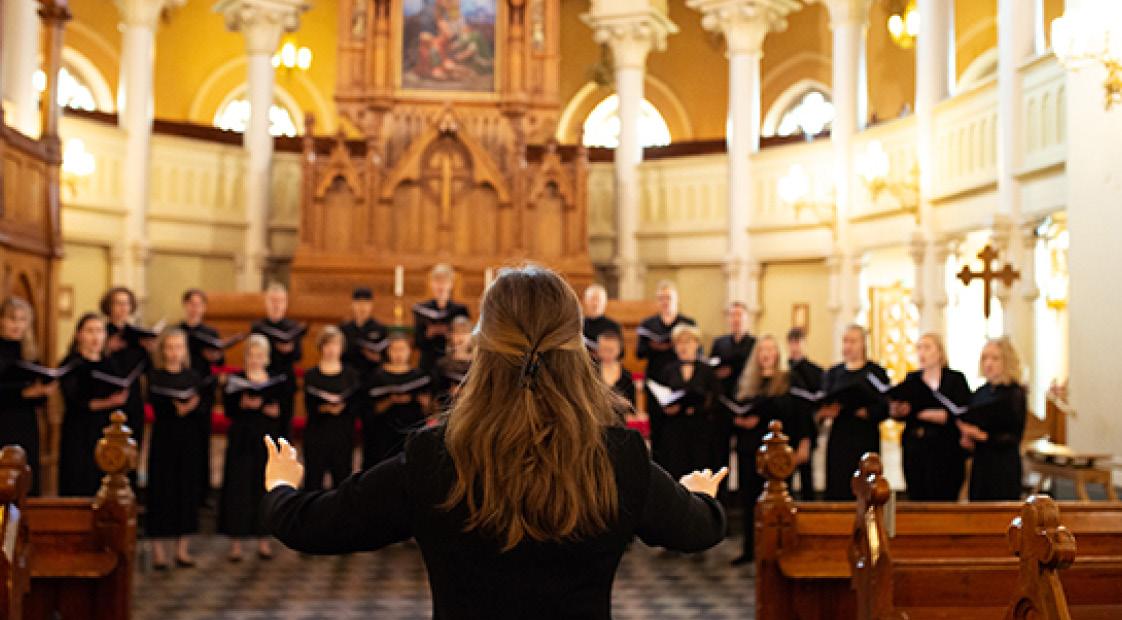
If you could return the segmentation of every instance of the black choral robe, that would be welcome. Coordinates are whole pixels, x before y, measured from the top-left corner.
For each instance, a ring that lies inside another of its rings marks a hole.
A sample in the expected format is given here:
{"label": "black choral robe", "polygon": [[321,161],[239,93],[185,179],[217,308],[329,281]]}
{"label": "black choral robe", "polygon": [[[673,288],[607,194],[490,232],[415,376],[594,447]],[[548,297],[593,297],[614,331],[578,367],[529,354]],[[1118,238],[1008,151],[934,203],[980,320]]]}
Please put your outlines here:
{"label": "black choral robe", "polygon": [[24,449],[32,474],[31,496],[40,495],[40,440],[38,422],[38,408],[47,402],[47,398],[25,398],[22,391],[36,382],[43,382],[16,366],[22,359],[22,342],[0,338],[0,446],[11,445],[19,445]]}
{"label": "black choral robe", "polygon": [[721,386],[712,369],[703,360],[684,364],[694,366],[693,374],[687,382],[683,377],[682,364],[676,362],[662,367],[652,380],[674,391],[683,390],[687,394],[677,402],[681,410],[675,415],[666,414],[666,409],[674,405],[662,406],[648,388],[647,399],[652,428],[658,423],[661,430],[657,440],[652,439],[652,449],[655,459],[676,479],[696,469],[714,468],[712,445],[718,415],[715,411],[715,403],[721,392]]}
{"label": "black choral robe", "polygon": [[980,405],[996,400],[999,406],[987,409],[988,413],[978,426],[989,435],[985,442],[976,442],[970,479],[969,496],[972,501],[1015,501],[1020,499],[1022,488],[1022,464],[1020,450],[1027,414],[1027,395],[1025,389],[1018,384],[996,385],[987,383],[977,390],[971,398],[971,405]]}
{"label": "black choral robe", "polygon": [[[228,431],[217,532],[237,539],[260,536],[266,533],[262,525],[259,510],[261,498],[264,494],[264,470],[267,459],[267,452],[263,438],[267,434],[276,439],[287,434],[287,426],[282,417],[272,418],[263,412],[264,405],[279,403],[288,393],[287,381],[259,390],[239,390],[229,381],[223,395],[224,413],[231,423]],[[261,408],[243,408],[240,403],[246,391],[260,394],[263,401]],[[231,376],[246,380],[244,371]]]}
{"label": "black choral robe", "polygon": [[[902,440],[902,461],[908,498],[914,501],[956,501],[963,484],[965,473],[965,454],[960,445],[960,436],[953,414],[931,391],[924,381],[922,371],[915,371],[908,374],[905,381],[918,382],[919,389],[912,390],[921,396],[907,401],[911,410],[906,419]],[[943,367],[937,391],[955,406],[965,406],[970,402],[971,392],[965,376],[960,372]],[[947,412],[947,423],[939,424],[919,420],[918,414],[925,409],[939,409]]]}
{"label": "black choral robe", "polygon": [[285,342],[269,332],[273,331],[291,333],[301,328],[301,323],[289,318],[284,318],[279,321],[272,321],[266,318],[253,322],[250,332],[265,335],[270,341],[270,361],[267,369],[270,376],[285,375],[286,379],[282,389],[278,391],[277,396],[281,411],[282,427],[286,434],[290,431],[294,410],[294,400],[297,389],[296,367],[302,359],[302,342],[303,334],[297,336],[291,341],[294,345],[293,351],[286,353],[277,350],[277,343]]}
{"label": "black choral robe", "polygon": [[120,388],[93,377],[92,372],[97,371],[111,375],[118,375],[118,369],[114,360],[106,355],[96,361],[86,359],[75,353],[71,353],[59,365],[65,365],[75,360],[80,364],[60,382],[65,408],[61,431],[59,455],[59,496],[94,496],[100,487],[103,473],[97,465],[94,454],[97,443],[103,435],[104,429],[109,426],[111,413],[119,408],[94,410],[89,406],[92,400],[106,398],[118,392]]}
{"label": "black choral robe", "polygon": [[[731,333],[714,339],[709,355],[709,363],[718,374],[722,369],[727,369],[728,376],[719,379],[722,385],[722,393],[726,398],[735,399],[740,377],[756,343],[756,338],[746,333],[738,339]],[[727,463],[729,459],[731,437],[734,432],[732,421],[733,414],[724,407],[718,406],[718,423],[714,433],[713,457],[715,462]]]}
{"label": "black choral robe", "polygon": [[[363,399],[359,374],[354,368],[344,366],[341,372],[328,376],[319,367],[308,370],[304,377],[304,397],[307,425],[304,437],[305,489],[312,490],[323,488],[324,473],[330,473],[333,487],[338,487],[341,482],[352,473],[355,432],[355,413]],[[341,398],[346,407],[337,415],[319,411],[322,404],[331,404],[335,397]]]}
{"label": "black choral robe", "polygon": [[[670,324],[663,323],[660,316],[656,314],[643,320],[637,329],[638,341],[636,354],[639,359],[645,359],[647,363],[644,372],[644,376],[649,377],[659,376],[665,366],[677,363],[678,359],[670,339],[670,335],[674,327],[680,324],[697,325],[694,320],[679,313]],[[652,444],[659,443],[662,429],[662,417],[650,415],[650,436]],[[656,340],[661,343],[667,343],[671,345],[665,350],[658,350],[651,346]]]}
{"label": "black choral robe", "polygon": [[[151,364],[149,352],[142,343],[143,339],[140,332],[130,329],[131,325],[120,327],[108,321],[106,325],[107,337],[119,336],[125,342],[125,347],[111,354],[119,375],[126,376],[138,369],[148,369]],[[138,446],[143,445],[145,422],[144,392],[140,381],[134,381],[129,387],[129,399],[121,410],[126,414],[128,426],[133,430],[133,437]],[[135,472],[130,472],[129,476],[135,485]]]}
{"label": "black choral robe", "polygon": [[450,300],[442,308],[434,298],[415,305],[413,309],[415,346],[420,350],[420,368],[426,372],[431,372],[435,367],[436,361],[445,355],[448,338],[443,334],[436,334],[430,337],[425,333],[430,325],[442,325],[449,328],[454,318],[458,316],[463,316],[470,319],[470,313],[465,306]]}
{"label": "black choral robe", "polygon": [[[200,463],[207,455],[205,445],[209,443],[209,435],[205,440],[199,432],[201,425],[198,418],[204,415],[204,392],[213,391],[213,378],[202,376],[191,368],[174,374],[167,370],[153,369],[148,376],[148,401],[152,408],[155,418],[152,429],[148,458],[148,478],[145,529],[145,535],[154,538],[171,538],[196,533],[199,528],[198,511],[207,482],[203,477],[203,468]],[[193,395],[199,395],[199,404],[185,415],[180,415],[175,405],[176,400],[187,401]]]}
{"label": "black choral robe", "polygon": [[582,335],[587,347],[592,351],[600,335],[607,332],[613,332],[620,335],[621,341],[620,358],[626,354],[622,342],[623,331],[619,323],[604,315],[596,317],[584,317],[582,324]]}
{"label": "black choral robe", "polygon": [[860,458],[867,452],[880,452],[880,438],[879,423],[888,418],[888,403],[875,392],[867,377],[872,374],[883,384],[890,383],[886,371],[876,363],[868,361],[858,370],[848,370],[844,363],[832,367],[824,376],[823,389],[830,393],[858,382],[870,394],[867,408],[868,418],[861,418],[856,415],[857,409],[843,404],[839,415],[834,419],[827,443],[826,465],[827,473],[825,499],[832,501],[844,501],[854,499],[851,487],[852,476],[859,466]]}
{"label": "black choral robe", "polygon": [[[420,402],[421,395],[430,394],[432,387],[431,375],[418,368],[402,373],[389,372],[383,366],[374,376],[366,388],[367,403],[362,414],[363,452],[363,469],[368,469],[376,464],[401,452],[407,435],[423,427],[427,416]],[[389,398],[390,394],[378,394],[409,383],[418,387],[410,391],[411,402],[392,404],[383,412],[379,413],[376,408],[379,402]]]}
{"label": "black choral robe", "polygon": [[[819,429],[815,417],[817,405],[809,400],[793,396],[792,401],[793,417],[791,423],[799,426],[801,435],[809,440],[810,458],[798,466],[798,473],[800,484],[800,499],[807,502],[815,499],[813,475],[813,454],[817,450]],[[789,362],[789,374],[791,386],[810,394],[815,394],[823,388],[824,371],[821,367],[805,358]]]}
{"label": "black choral robe", "polygon": [[[354,370],[358,376],[364,379],[368,378],[381,364],[380,359],[386,343],[387,330],[385,326],[373,318],[368,318],[361,326],[353,320],[339,325],[345,339],[345,348],[342,359],[343,363]],[[365,352],[369,352],[375,359],[371,360]]]}
{"label": "black choral robe", "polygon": [[[210,489],[210,464],[212,428],[214,405],[217,399],[218,381],[212,381],[200,389],[200,402],[196,419],[198,423],[203,457],[200,463],[203,486],[203,493],[199,501],[205,501],[207,493]],[[192,326],[183,321],[178,325],[188,336],[188,345],[192,370],[203,379],[213,376],[213,366],[224,366],[226,357],[221,349],[217,349],[221,354],[218,360],[213,362],[206,357],[205,353],[210,347],[201,338],[220,339],[220,333],[215,329],[202,323]]]}

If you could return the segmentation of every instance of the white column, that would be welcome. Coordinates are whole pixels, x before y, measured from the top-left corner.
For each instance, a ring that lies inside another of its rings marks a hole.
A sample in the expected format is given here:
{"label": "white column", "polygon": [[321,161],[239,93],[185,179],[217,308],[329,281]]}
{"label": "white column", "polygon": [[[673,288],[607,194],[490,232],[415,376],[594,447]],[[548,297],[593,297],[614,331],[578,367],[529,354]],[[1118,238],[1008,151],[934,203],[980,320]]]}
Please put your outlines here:
{"label": "white column", "polygon": [[619,98],[620,142],[615,151],[616,249],[614,260],[618,285],[617,293],[620,299],[638,299],[644,296],[643,267],[640,261],[637,237],[640,210],[639,167],[643,156],[638,124],[641,103],[643,99],[646,59],[651,50],[664,50],[667,36],[678,30],[665,14],[665,4],[660,8],[651,0],[601,0],[592,2],[591,11],[582,18],[594,31],[594,41],[609,45],[612,51],[615,69],[616,91]]}
{"label": "white column", "polygon": [[8,124],[28,136],[38,137],[40,133],[40,116],[38,104],[38,94],[33,85],[33,74],[39,68],[40,40],[39,35],[41,27],[37,12],[38,6],[36,0],[4,0],[3,11],[2,68],[0,72],[3,82],[3,96]]}
{"label": "white column", "polygon": [[707,30],[722,33],[727,44],[729,65],[728,138],[728,190],[727,194],[728,230],[726,260],[727,300],[746,302],[752,322],[760,312],[756,292],[757,277],[753,277],[754,261],[748,231],[753,210],[751,156],[759,150],[761,106],[760,83],[760,69],[764,39],[770,30],[783,30],[786,26],[785,17],[798,3],[770,0],[688,0],[686,5],[702,13],[702,26]]}
{"label": "white column", "polygon": [[118,98],[118,121],[126,136],[122,178],[125,218],[122,239],[126,252],[121,277],[116,283],[131,287],[143,306],[147,297],[146,268],[149,256],[147,225],[147,211],[149,195],[149,166],[153,111],[153,81],[155,42],[155,33],[161,13],[166,7],[182,5],[186,0],[116,0],[121,20],[122,44]]}
{"label": "white column", "polygon": [[300,14],[309,8],[302,0],[222,0],[215,5],[215,11],[222,13],[230,30],[241,32],[245,38],[247,61],[248,99],[251,111],[243,141],[247,154],[246,187],[246,228],[244,246],[245,259],[239,272],[239,289],[246,291],[261,290],[268,249],[267,241],[272,157],[274,140],[269,131],[268,114],[274,99],[274,70],[270,62],[284,32],[298,29]]}
{"label": "white column", "polygon": [[836,253],[844,268],[839,271],[839,295],[834,325],[835,341],[839,343],[845,327],[854,321],[861,306],[859,286],[860,262],[849,232],[849,215],[853,197],[854,162],[853,141],[858,130],[864,123],[863,113],[866,84],[864,79],[866,59],[865,53],[869,0],[827,0],[825,3],[830,12],[833,41],[832,83],[835,117],[831,125],[836,213]]}
{"label": "white column", "polygon": [[919,0],[920,30],[917,41],[916,56],[917,60],[915,105],[917,121],[917,152],[920,174],[918,233],[928,244],[923,260],[924,284],[927,294],[919,306],[921,331],[943,332],[945,319],[941,310],[933,305],[933,288],[946,286],[943,282],[936,281],[931,272],[936,266],[932,256],[937,235],[932,210],[932,198],[934,191],[934,171],[936,163],[936,149],[934,115],[934,106],[949,96],[953,66],[953,3],[943,0]]}

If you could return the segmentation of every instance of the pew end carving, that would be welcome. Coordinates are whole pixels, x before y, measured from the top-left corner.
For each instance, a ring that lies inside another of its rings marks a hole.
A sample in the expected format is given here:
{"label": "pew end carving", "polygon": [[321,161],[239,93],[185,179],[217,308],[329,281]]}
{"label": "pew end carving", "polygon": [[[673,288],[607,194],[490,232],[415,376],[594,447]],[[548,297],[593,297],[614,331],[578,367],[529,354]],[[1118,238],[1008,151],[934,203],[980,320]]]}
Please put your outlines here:
{"label": "pew end carving", "polygon": [[17,620],[22,618],[23,601],[29,588],[28,559],[28,532],[24,509],[25,501],[31,486],[31,471],[28,465],[25,451],[20,446],[11,445],[0,448],[0,526],[0,539],[2,546],[0,557],[0,582],[3,586],[0,590],[0,620]]}
{"label": "pew end carving", "polygon": [[906,620],[908,616],[896,610],[893,601],[893,561],[884,519],[884,507],[891,497],[892,491],[887,479],[883,476],[883,465],[878,454],[869,452],[862,456],[860,464],[851,481],[851,486],[856,499],[856,511],[853,531],[848,553],[852,573],[851,585],[857,596],[857,620]]}
{"label": "pew end carving", "polygon": [[794,618],[792,582],[784,578],[779,563],[782,552],[797,545],[796,519],[797,511],[794,501],[790,494],[787,481],[796,468],[794,453],[780,421],[774,420],[769,423],[769,431],[756,454],[756,470],[765,479],[764,490],[755,507],[755,555],[757,592],[782,592],[780,596],[757,597],[760,618]]}
{"label": "pew end carving", "polygon": [[1059,620],[1070,620],[1071,616],[1062,584],[1058,572],[1074,564],[1077,548],[1075,537],[1060,521],[1059,508],[1051,497],[1036,494],[1026,500],[1019,516],[1013,519],[1007,532],[1009,547],[1012,553],[1019,558],[1019,577],[1016,595],[1005,616],[1009,620],[1027,620],[1035,618],[1045,618]]}

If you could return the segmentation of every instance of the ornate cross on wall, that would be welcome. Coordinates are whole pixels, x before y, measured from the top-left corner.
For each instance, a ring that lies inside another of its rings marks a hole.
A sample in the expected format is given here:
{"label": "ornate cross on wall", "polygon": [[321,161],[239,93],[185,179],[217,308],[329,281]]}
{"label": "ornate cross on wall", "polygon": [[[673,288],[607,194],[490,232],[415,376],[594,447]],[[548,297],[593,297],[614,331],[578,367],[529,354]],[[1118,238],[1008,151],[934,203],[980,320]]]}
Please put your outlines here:
{"label": "ornate cross on wall", "polygon": [[968,265],[964,266],[956,277],[962,281],[964,285],[969,286],[974,279],[982,279],[984,286],[983,312],[986,319],[990,318],[993,290],[993,282],[998,279],[1007,287],[1011,286],[1013,282],[1020,278],[1020,272],[1007,263],[1000,270],[995,270],[993,263],[1001,254],[990,245],[986,245],[977,256],[983,263],[983,269],[979,272],[972,271]]}

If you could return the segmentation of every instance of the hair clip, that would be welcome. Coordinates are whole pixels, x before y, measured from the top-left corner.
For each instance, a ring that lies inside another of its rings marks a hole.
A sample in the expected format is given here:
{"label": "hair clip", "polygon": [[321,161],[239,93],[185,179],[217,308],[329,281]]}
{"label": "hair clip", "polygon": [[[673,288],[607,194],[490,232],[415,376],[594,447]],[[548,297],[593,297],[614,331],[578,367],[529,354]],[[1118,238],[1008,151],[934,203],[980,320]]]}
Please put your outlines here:
{"label": "hair clip", "polygon": [[541,365],[541,355],[537,349],[539,345],[535,344],[532,349],[523,356],[520,374],[520,382],[522,387],[528,389],[533,390],[533,383],[536,378]]}

